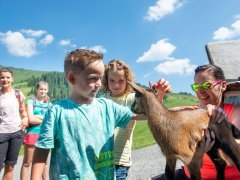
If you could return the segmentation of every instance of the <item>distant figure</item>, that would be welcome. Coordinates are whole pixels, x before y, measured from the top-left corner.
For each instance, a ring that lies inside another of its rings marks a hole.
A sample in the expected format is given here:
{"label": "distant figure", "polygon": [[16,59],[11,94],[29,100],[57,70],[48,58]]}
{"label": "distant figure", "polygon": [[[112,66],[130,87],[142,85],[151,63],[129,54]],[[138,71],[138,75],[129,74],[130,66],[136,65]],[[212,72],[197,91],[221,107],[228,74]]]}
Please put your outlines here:
{"label": "distant figure", "polygon": [[[24,156],[23,163],[21,169],[21,180],[28,180],[29,178],[29,173],[31,166],[36,143],[39,137],[41,125],[44,117],[45,113],[52,105],[47,94],[48,92],[48,83],[43,81],[41,81],[37,84],[36,89],[36,96],[33,98],[28,100],[27,103],[27,111],[29,123],[29,127],[26,129],[26,133],[24,141]],[[44,169],[42,177],[43,180],[48,180],[49,178],[49,169],[48,162],[47,162]]]}
{"label": "distant figure", "polygon": [[24,131],[28,124],[27,114],[25,108],[24,101],[25,97],[21,91],[17,89],[12,89],[13,75],[12,70],[8,68],[0,68],[0,83],[1,87],[0,94],[0,173],[3,167],[4,167],[3,179],[11,180],[13,177],[14,166],[17,162],[18,156],[24,137]]}

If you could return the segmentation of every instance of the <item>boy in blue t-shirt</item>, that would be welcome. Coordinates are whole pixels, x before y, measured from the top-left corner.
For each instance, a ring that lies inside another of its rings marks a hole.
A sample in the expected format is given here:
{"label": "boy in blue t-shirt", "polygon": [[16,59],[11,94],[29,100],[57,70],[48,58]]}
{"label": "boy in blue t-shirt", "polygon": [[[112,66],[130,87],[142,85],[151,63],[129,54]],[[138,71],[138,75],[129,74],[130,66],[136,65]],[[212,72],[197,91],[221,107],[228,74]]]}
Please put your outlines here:
{"label": "boy in blue t-shirt", "polygon": [[[128,107],[121,106],[108,99],[102,98],[95,98],[98,91],[101,85],[101,80],[104,75],[104,65],[102,61],[103,55],[90,50],[77,49],[71,52],[66,56],[64,64],[64,69],[67,80],[71,88],[70,96],[53,104],[53,106],[46,113],[41,128],[40,137],[35,145],[36,147],[34,154],[31,177],[32,180],[40,180],[48,155],[51,148],[50,178],[55,180],[64,179],[88,179],[92,180],[97,179],[115,179],[114,170],[115,169],[113,152],[114,134],[114,129],[117,127],[125,128],[131,119],[136,119],[138,115],[133,114]],[[166,92],[171,86],[168,84],[158,82],[156,86],[158,91]]]}
{"label": "boy in blue t-shirt", "polygon": [[42,124],[40,136],[37,142],[33,160],[33,165],[31,179],[40,179],[48,156],[49,151],[51,148],[50,179],[114,179],[114,165],[113,148],[114,138],[113,136],[115,127],[125,127],[129,121],[137,116],[132,113],[129,108],[121,106],[111,101],[104,98],[95,98],[96,95],[101,85],[101,80],[104,74],[104,65],[102,61],[103,55],[94,51],[78,49],[69,53],[65,58],[64,67],[65,74],[71,88],[71,92],[69,97],[55,103],[50,110],[46,112],[44,120]]}

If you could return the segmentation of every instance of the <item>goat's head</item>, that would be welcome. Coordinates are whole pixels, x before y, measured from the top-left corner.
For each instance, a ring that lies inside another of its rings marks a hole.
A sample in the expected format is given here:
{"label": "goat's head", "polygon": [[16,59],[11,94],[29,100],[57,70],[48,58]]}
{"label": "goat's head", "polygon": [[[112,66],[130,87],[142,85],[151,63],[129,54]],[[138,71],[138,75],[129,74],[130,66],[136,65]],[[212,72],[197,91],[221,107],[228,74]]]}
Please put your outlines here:
{"label": "goat's head", "polygon": [[152,85],[151,81],[150,84],[150,88],[145,88],[141,87],[136,84],[132,82],[128,82],[132,87],[135,91],[135,100],[131,107],[131,109],[134,113],[139,114],[146,114],[145,112],[144,105],[148,104],[147,103],[147,98],[151,97],[149,96],[154,96],[156,99],[156,92]]}

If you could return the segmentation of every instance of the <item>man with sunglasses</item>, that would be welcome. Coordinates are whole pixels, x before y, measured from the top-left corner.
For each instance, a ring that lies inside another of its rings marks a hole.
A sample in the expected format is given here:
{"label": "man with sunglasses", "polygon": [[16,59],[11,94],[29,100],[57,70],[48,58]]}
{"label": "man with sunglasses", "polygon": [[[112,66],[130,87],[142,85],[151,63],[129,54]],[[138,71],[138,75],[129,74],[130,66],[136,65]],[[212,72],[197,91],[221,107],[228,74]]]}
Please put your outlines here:
{"label": "man with sunglasses", "polygon": [[[228,117],[227,119],[238,128],[240,128],[240,107],[232,104],[227,104],[223,103],[223,94],[226,89],[227,85],[226,83],[224,74],[221,68],[214,65],[209,64],[200,66],[195,69],[194,84],[190,85],[195,92],[197,97],[199,101],[199,105],[188,107],[184,107],[180,108],[181,110],[188,109],[194,109],[202,107],[206,107],[209,104],[211,104],[222,108]],[[231,159],[220,150],[219,151],[220,156],[226,161],[227,165],[225,169],[225,180],[240,180],[240,174]],[[201,172],[202,180],[212,180],[216,179],[216,170],[214,165],[208,156],[204,153],[203,163],[203,167],[201,168]],[[181,169],[180,172],[185,178],[181,178],[183,179],[190,177],[186,167],[185,169]],[[210,149],[213,145],[210,143],[206,143],[205,144],[205,150]],[[237,142],[240,146],[240,140],[236,139]],[[207,138],[211,137],[209,136],[209,134]]]}

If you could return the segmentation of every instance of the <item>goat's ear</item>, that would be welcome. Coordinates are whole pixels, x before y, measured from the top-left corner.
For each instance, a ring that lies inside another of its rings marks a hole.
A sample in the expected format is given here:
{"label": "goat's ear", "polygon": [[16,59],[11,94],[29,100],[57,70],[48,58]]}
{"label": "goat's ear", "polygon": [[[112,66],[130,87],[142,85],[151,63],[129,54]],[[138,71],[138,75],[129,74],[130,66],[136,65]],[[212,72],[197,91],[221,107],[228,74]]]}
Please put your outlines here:
{"label": "goat's ear", "polygon": [[136,84],[132,82],[128,81],[127,80],[128,85],[129,83],[133,89],[134,90],[138,92],[142,93],[142,88]]}
{"label": "goat's ear", "polygon": [[154,83],[151,81],[149,81],[149,85],[150,89],[152,89],[155,93],[156,91],[156,90],[154,86]]}
{"label": "goat's ear", "polygon": [[154,85],[152,81],[149,81],[149,85],[150,89],[153,89],[153,85]]}

